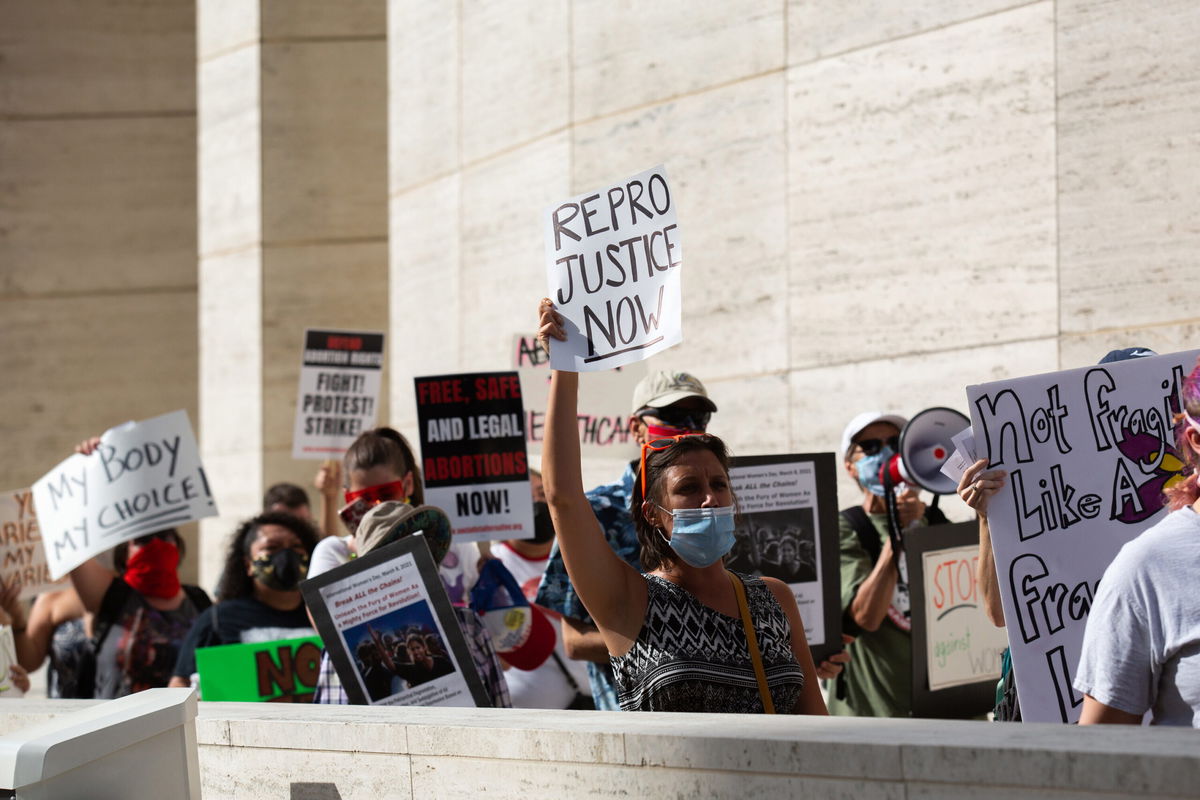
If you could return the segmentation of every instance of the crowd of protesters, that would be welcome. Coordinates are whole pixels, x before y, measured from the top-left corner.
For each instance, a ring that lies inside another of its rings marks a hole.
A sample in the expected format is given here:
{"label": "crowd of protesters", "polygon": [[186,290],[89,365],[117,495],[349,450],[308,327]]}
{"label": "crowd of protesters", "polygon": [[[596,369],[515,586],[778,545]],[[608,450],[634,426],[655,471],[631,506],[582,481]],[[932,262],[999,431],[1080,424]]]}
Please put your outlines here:
{"label": "crowd of protesters", "polygon": [[[157,686],[197,686],[196,649],[225,644],[265,642],[315,634],[299,583],[418,531],[425,537],[490,706],[527,708],[909,716],[912,712],[912,649],[907,594],[895,529],[943,524],[947,518],[913,488],[884,486],[880,469],[896,452],[905,417],[878,411],[859,412],[846,424],[836,453],[862,500],[839,513],[839,542],[844,650],[816,665],[810,652],[796,599],[785,581],[761,575],[763,562],[785,575],[812,575],[818,566],[797,537],[762,531],[762,546],[748,551],[734,536],[737,514],[727,445],[705,430],[718,408],[698,379],[684,372],[651,372],[635,389],[627,426],[641,452],[612,483],[586,490],[577,427],[578,374],[552,371],[541,470],[529,470],[535,535],[486,546],[456,543],[445,512],[425,505],[420,463],[405,436],[386,426],[359,435],[341,461],[323,464],[313,482],[321,500],[315,516],[303,487],[277,483],[264,495],[262,512],[231,533],[216,598],[179,580],[185,542],[174,528],[139,537],[71,570],[69,587],[37,596],[31,607],[18,599],[15,585],[0,590],[0,622],[12,626],[17,662],[7,679],[22,691],[47,659],[49,696],[111,698]],[[1184,383],[1174,433],[1185,474],[1163,498],[1171,513],[1124,548],[1100,581],[1074,686],[1085,695],[1081,723],[1155,723],[1200,726],[1200,610],[1189,580],[1200,571],[1200,365]],[[470,605],[472,586],[497,558],[537,609],[553,621],[554,641],[536,664],[509,664]],[[409,624],[360,641],[352,654],[373,700],[450,673],[448,646],[434,631]],[[977,516],[980,536],[977,582],[987,616],[999,627],[1005,622],[990,541],[988,502],[1008,477],[981,460],[964,472],[957,493]],[[312,702],[331,704],[350,702],[329,654],[323,652]],[[1015,677],[1005,652],[996,719],[1020,720]],[[565,337],[563,322],[548,299],[539,304],[539,337],[546,347]],[[1133,348],[1108,355],[1106,361],[1154,354]],[[100,440],[83,440],[76,452],[90,455]]]}

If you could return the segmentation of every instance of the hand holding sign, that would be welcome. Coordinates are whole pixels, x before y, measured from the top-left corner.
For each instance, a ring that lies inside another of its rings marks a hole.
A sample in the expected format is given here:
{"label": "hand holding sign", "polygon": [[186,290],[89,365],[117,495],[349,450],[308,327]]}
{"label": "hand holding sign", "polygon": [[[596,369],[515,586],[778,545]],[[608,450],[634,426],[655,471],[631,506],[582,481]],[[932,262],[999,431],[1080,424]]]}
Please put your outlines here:
{"label": "hand holding sign", "polygon": [[566,339],[551,349],[551,364],[554,369],[577,372],[607,370],[644,359],[681,342],[681,275],[682,253],[674,203],[661,165],[603,190],[578,196],[544,212],[548,279],[551,295],[565,319]]}
{"label": "hand holding sign", "polygon": [[78,453],[60,463],[32,487],[50,575],[56,579],[90,558],[122,542],[206,516],[218,514],[186,412],[177,411],[139,423],[130,423],[107,431],[99,440],[91,439],[80,444]]}
{"label": "hand holding sign", "polygon": [[966,469],[959,482],[957,493],[967,506],[972,508],[980,518],[986,519],[988,500],[1004,486],[1007,473],[1003,470],[985,470],[987,459],[979,459]]}

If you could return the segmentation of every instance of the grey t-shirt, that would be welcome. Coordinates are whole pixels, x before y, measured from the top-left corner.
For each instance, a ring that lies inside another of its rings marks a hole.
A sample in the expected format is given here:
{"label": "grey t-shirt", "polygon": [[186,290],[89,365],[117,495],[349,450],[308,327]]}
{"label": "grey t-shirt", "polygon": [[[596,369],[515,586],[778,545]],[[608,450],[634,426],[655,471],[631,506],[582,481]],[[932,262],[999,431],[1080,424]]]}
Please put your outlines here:
{"label": "grey t-shirt", "polygon": [[1087,621],[1081,658],[1074,684],[1076,689],[1113,708],[1139,715],[1152,709],[1152,724],[1200,727],[1200,592],[1196,591],[1200,573],[1200,517],[1190,506],[1172,513],[1123,547],[1103,576]]}

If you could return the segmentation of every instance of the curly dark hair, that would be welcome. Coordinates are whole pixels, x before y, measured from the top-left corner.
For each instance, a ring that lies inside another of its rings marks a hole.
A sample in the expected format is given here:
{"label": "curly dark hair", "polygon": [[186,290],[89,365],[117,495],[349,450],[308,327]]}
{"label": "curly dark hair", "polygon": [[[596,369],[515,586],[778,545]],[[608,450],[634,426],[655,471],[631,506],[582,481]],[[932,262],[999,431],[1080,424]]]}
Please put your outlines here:
{"label": "curly dark hair", "polygon": [[310,558],[320,536],[313,526],[304,520],[287,512],[266,512],[242,523],[232,536],[228,546],[224,568],[217,589],[217,601],[220,602],[236,598],[253,596],[254,578],[247,573],[246,565],[252,544],[260,528],[267,525],[283,527],[296,535]]}
{"label": "curly dark hair", "polygon": [[[683,437],[663,450],[648,450],[646,454],[647,494],[652,501],[660,504],[664,497],[664,492],[661,479],[665,471],[687,453],[703,450],[711,452],[728,475],[730,467],[730,457],[727,447],[721,439],[710,434]],[[642,512],[643,501],[639,461],[636,467],[634,485],[630,506],[640,547],[640,558],[643,571],[648,572],[677,563],[679,559],[668,543]],[[736,509],[737,504],[736,495],[733,502]]]}
{"label": "curly dark hair", "polygon": [[381,427],[362,433],[348,448],[344,457],[345,474],[347,478],[352,471],[367,470],[380,465],[390,465],[397,475],[402,476],[411,471],[413,475],[413,490],[410,498],[414,507],[424,503],[422,474],[412,448],[403,435],[390,427]]}

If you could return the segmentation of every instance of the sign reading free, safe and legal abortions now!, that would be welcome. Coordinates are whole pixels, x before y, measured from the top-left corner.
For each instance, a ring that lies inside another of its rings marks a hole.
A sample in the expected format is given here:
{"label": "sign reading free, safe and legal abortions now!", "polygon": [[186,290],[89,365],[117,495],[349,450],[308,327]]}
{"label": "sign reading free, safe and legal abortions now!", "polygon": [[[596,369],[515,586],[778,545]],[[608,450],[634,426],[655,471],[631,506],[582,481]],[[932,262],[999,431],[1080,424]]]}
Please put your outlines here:
{"label": "sign reading free, safe and legal abortions now!", "polygon": [[521,386],[517,372],[498,372],[416,377],[415,384],[426,502],[444,510],[450,519],[456,541],[529,538],[534,535],[533,516],[526,451]]}
{"label": "sign reading free, safe and legal abortions now!", "polygon": [[565,321],[567,340],[551,343],[551,367],[561,370],[578,372],[606,370],[645,359],[681,342],[681,269],[683,257],[675,205],[663,166],[658,166],[595,192],[585,193],[544,211],[549,297]]}
{"label": "sign reading free, safe and legal abortions now!", "polygon": [[33,485],[34,501],[50,574],[55,580],[93,556],[111,549],[119,543],[218,513],[200,458],[186,411],[179,410],[138,423],[130,422],[105,432],[94,452],[87,456],[75,454],[60,463]]}
{"label": "sign reading free, safe and legal abortions now!", "polygon": [[374,427],[377,418],[383,360],[384,334],[380,333],[306,329],[298,392],[293,442],[293,458],[300,460],[339,458],[360,434]]}

